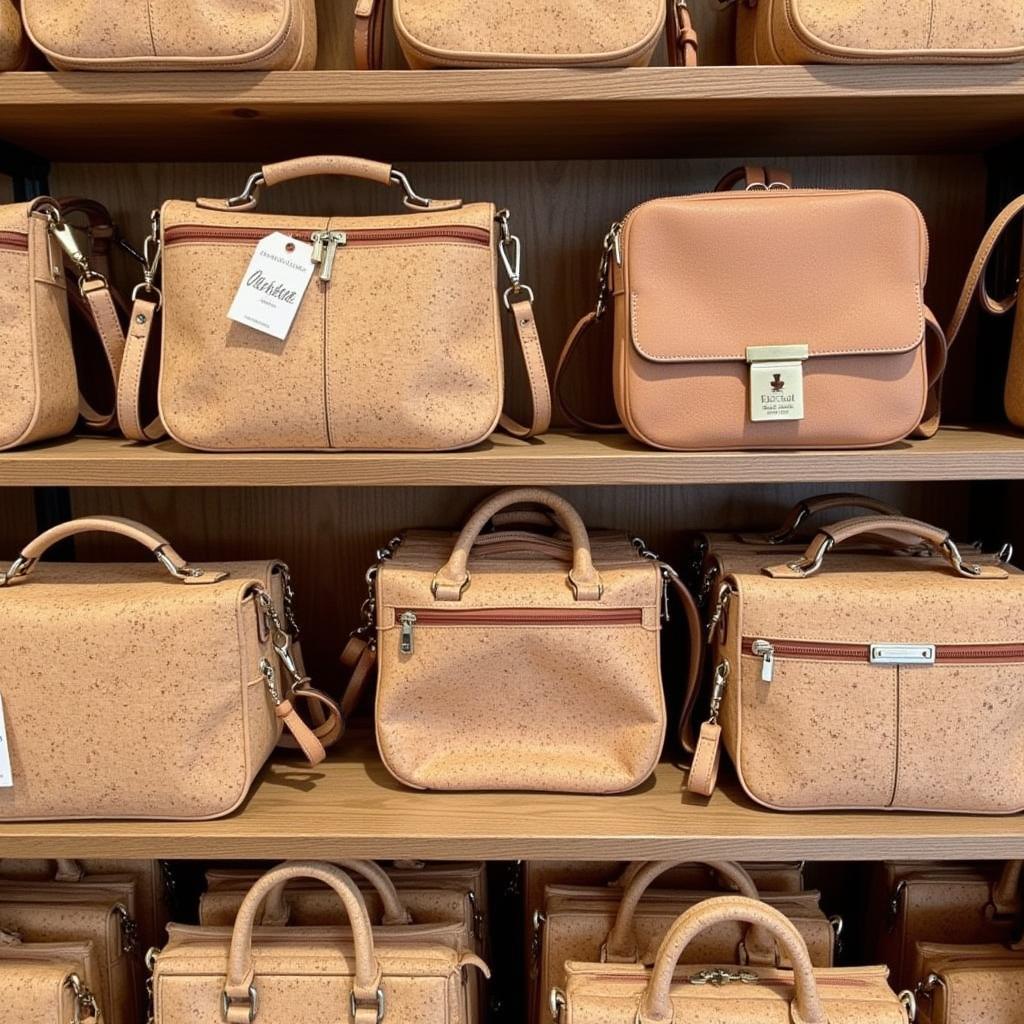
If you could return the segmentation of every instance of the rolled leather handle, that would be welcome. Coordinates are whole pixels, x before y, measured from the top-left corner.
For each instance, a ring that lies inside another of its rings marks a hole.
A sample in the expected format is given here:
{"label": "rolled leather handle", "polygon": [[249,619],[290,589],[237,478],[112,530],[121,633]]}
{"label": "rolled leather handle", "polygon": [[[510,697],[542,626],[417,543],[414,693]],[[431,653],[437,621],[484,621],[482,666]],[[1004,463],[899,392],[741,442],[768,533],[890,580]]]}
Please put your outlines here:
{"label": "rolled leather handle", "polygon": [[855,492],[834,492],[805,499],[797,504],[790,510],[782,524],[765,539],[771,544],[780,544],[791,538],[806,520],[827,511],[843,508],[859,508],[885,516],[903,516],[900,509],[881,500]]}
{"label": "rolled leather handle", "polygon": [[[412,918],[388,874],[373,861],[351,859],[339,859],[331,862],[343,870],[360,876],[370,883],[383,903],[382,925],[404,925],[412,922]],[[289,924],[290,910],[286,897],[287,882],[283,882],[268,892],[259,921],[261,926],[283,926]]]}
{"label": "rolled leather handle", "polygon": [[999,878],[993,887],[989,912],[990,916],[1009,917],[1016,917],[1021,909],[1021,892],[1022,872],[1024,872],[1024,861],[1019,860],[1007,861]]}
{"label": "rolled leather handle", "polygon": [[39,535],[23,548],[21,552],[5,573],[0,573],[0,586],[19,576],[27,575],[47,550],[64,539],[89,532],[100,532],[118,535],[134,541],[145,547],[175,576],[189,578],[203,576],[203,570],[192,569],[163,536],[143,524],[127,518],[111,516],[93,516],[71,520],[53,527]]}
{"label": "rolled leather handle", "polygon": [[467,567],[470,553],[482,531],[495,514],[513,505],[524,504],[539,505],[553,512],[569,536],[573,552],[573,565],[566,579],[577,601],[599,601],[603,591],[600,577],[593,564],[588,532],[580,516],[568,501],[551,491],[533,488],[515,488],[500,492],[481,503],[471,515],[456,540],[449,560],[435,575],[432,586],[435,599],[445,601],[458,601],[471,580]]}
{"label": "rolled leather handle", "polygon": [[[299,861],[282,865],[269,871],[256,882],[245,897],[239,910],[232,933],[224,991],[225,1019],[228,1024],[251,1024],[258,990],[252,954],[252,935],[257,914],[265,898],[276,888],[293,879],[313,878],[331,887],[338,895],[346,911],[351,929],[354,954],[353,1002],[357,1008],[379,1006],[381,971],[375,955],[372,931],[362,894],[350,877],[339,868],[324,862]],[[364,1018],[357,1011],[356,1024]]]}
{"label": "rolled leather handle", "polygon": [[945,559],[958,574],[968,579],[1007,579],[1008,573],[998,566],[966,563],[948,532],[939,527],[904,516],[864,516],[823,527],[809,545],[801,558],[782,565],[762,568],[762,572],[769,577],[781,579],[802,579],[815,574],[822,568],[826,554],[840,544],[866,534],[895,534],[920,540]]}
{"label": "rolled leather handle", "polygon": [[[635,929],[635,915],[643,896],[658,877],[668,871],[686,864],[704,864],[734,886],[742,896],[755,900],[759,898],[757,887],[750,875],[742,866],[733,861],[690,860],[654,861],[643,864],[626,886],[612,927],[602,951],[602,960],[609,962],[637,962],[638,952]],[[744,942],[748,963],[777,964],[775,944],[771,934],[757,926],[752,926]]]}
{"label": "rolled leather handle", "polygon": [[386,185],[392,184],[392,165],[363,158],[338,155],[315,155],[267,164],[261,168],[265,186],[271,187],[292,180],[313,176],[328,175],[360,178]]}
{"label": "rolled leather handle", "polygon": [[706,900],[684,913],[671,928],[659,948],[652,972],[641,1000],[637,1018],[638,1024],[666,1024],[673,1019],[671,988],[674,972],[685,949],[700,933],[717,924],[737,921],[763,927],[784,950],[793,969],[794,989],[792,1019],[800,1024],[827,1024],[826,1014],[821,1003],[809,954],[805,942],[793,924],[777,910],[757,901],[740,896],[727,895]]}

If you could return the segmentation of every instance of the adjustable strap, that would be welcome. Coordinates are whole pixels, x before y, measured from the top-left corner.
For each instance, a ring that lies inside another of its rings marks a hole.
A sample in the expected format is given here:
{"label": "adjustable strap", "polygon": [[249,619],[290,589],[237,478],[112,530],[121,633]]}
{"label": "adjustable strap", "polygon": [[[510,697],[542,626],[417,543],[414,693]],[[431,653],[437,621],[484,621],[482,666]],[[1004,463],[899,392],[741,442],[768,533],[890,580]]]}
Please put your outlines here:
{"label": "adjustable strap", "polygon": [[567,368],[582,339],[604,318],[595,311],[590,311],[580,319],[568,337],[562,349],[555,369],[553,385],[554,398],[560,414],[579,428],[597,432],[616,432],[623,429],[622,421],[601,422],[588,419],[567,405],[563,392],[563,387]]}
{"label": "adjustable strap", "polygon": [[696,67],[698,63],[698,36],[694,28],[686,0],[668,0],[668,12],[666,22],[666,33],[668,48],[668,58],[671,65],[679,67]]}
{"label": "adjustable strap", "polygon": [[117,414],[121,429],[126,438],[135,441],[155,441],[163,437],[166,431],[159,416],[147,417],[143,411],[144,371],[149,345],[158,343],[159,333],[157,326],[159,304],[155,300],[139,298],[133,302],[125,344],[121,371],[117,386]]}
{"label": "adjustable strap", "polygon": [[381,68],[383,64],[384,36],[384,13],[386,5],[385,0],[356,0],[354,38],[355,66],[357,70],[376,70]]}
{"label": "adjustable strap", "polygon": [[552,413],[552,401],[543,352],[536,324],[532,302],[529,298],[524,297],[510,302],[509,307],[514,321],[516,336],[525,362],[531,395],[532,417],[529,424],[521,424],[506,414],[502,414],[499,422],[502,429],[516,438],[527,439],[546,432],[550,426]]}
{"label": "adjustable strap", "polygon": [[[383,66],[384,28],[386,0],[356,0],[354,26],[354,44],[355,64],[356,70],[377,70]],[[698,37],[694,28],[686,0],[669,0],[666,21],[666,31],[669,64],[680,67],[693,67],[698,65]]]}
{"label": "adjustable strap", "polygon": [[342,667],[349,675],[344,690],[340,706],[342,718],[347,723],[359,705],[368,683],[376,668],[376,650],[364,636],[354,635],[347,642],[340,659]]}
{"label": "adjustable strap", "polygon": [[745,165],[733,169],[721,178],[716,185],[714,191],[719,192],[732,190],[736,185],[742,183],[746,189],[792,188],[792,174],[784,169],[753,165]]}

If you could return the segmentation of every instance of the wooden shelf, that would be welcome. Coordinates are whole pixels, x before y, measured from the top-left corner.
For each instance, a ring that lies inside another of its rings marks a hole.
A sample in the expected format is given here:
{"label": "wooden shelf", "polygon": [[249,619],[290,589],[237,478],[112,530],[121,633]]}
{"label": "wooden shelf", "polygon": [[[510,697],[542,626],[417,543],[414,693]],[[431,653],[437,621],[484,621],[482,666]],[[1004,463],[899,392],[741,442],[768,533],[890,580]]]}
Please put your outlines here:
{"label": "wooden shelf", "polygon": [[673,453],[646,449],[623,435],[550,434],[528,443],[500,435],[470,451],[434,454],[315,453],[297,454],[252,453],[214,454],[190,451],[170,441],[145,446],[111,438],[75,437],[0,455],[0,486],[208,487],[213,486],[356,486],[665,484],[869,481],[983,480],[1024,479],[1024,435],[993,428],[945,427],[932,440],[903,442],[881,450],[769,452]]}
{"label": "wooden shelf", "polygon": [[537,70],[360,73],[351,71],[252,73],[10,73],[0,76],[0,138],[56,160],[265,160],[307,154],[315,138],[329,151],[343,138],[345,150],[388,159],[586,158],[595,156],[746,155],[945,151],[977,151],[1018,138],[1024,129],[1024,70],[1020,65],[947,67],[731,67],[618,69],[609,71]]}
{"label": "wooden shelf", "polygon": [[1003,818],[889,813],[789,814],[759,810],[729,782],[710,802],[682,793],[683,771],[662,763],[652,781],[631,795],[604,797],[527,794],[446,794],[413,792],[391,780],[368,739],[361,739],[316,769],[278,762],[268,766],[244,809],[228,819],[200,823],[100,822],[0,825],[0,856],[31,857],[289,858],[349,856],[383,858],[579,859],[632,859],[719,857],[753,860],[870,860],[882,858],[997,859],[1024,855],[1024,816]]}

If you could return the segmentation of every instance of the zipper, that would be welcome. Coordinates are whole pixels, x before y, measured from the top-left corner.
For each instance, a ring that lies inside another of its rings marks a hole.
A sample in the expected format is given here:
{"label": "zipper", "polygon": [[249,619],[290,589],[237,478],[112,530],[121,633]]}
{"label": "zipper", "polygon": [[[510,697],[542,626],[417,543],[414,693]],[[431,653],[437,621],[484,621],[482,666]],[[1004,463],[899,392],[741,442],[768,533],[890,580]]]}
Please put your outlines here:
{"label": "zipper", "polygon": [[810,642],[770,640],[759,638],[744,638],[743,647],[753,655],[761,658],[761,680],[772,683],[774,675],[774,661],[776,656],[842,662],[895,665],[968,664],[992,664],[1024,662],[1024,644],[950,645],[910,644],[827,644]]}
{"label": "zipper", "polygon": [[311,234],[310,238],[313,244],[313,251],[311,255],[312,264],[320,266],[320,281],[330,281],[332,276],[334,261],[339,247],[345,247],[348,243],[348,237],[346,232],[327,230],[329,231],[318,231]]}
{"label": "zipper", "polygon": [[399,646],[400,654],[412,654],[414,649],[414,627],[419,626],[555,626],[598,625],[638,625],[643,623],[643,609],[582,609],[574,610],[552,609],[504,608],[442,611],[438,610],[405,610],[397,616],[401,628]]}
{"label": "zipper", "polygon": [[0,250],[23,251],[28,251],[28,235],[24,233],[9,231],[0,231]]}

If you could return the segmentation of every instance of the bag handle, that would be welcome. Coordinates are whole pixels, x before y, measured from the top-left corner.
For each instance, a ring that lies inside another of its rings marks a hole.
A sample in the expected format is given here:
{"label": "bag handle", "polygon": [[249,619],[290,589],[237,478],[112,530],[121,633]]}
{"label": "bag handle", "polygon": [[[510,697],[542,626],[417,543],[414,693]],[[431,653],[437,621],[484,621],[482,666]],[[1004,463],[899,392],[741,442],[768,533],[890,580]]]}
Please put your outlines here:
{"label": "bag handle", "polygon": [[372,929],[362,895],[350,876],[331,864],[311,861],[296,861],[270,870],[257,881],[244,898],[237,915],[230,943],[227,973],[222,994],[222,1017],[229,1024],[250,1024],[255,1019],[258,1005],[258,990],[252,951],[253,930],[258,912],[263,902],[274,889],[294,879],[309,878],[319,880],[335,891],[342,902],[350,924],[354,951],[354,974],[350,1008],[353,1024],[378,1024],[383,1006],[382,978],[381,969],[375,955]]}
{"label": "bag handle", "polygon": [[758,538],[759,542],[775,545],[784,544],[792,538],[807,519],[815,517],[825,512],[841,508],[859,508],[884,516],[903,516],[902,510],[878,498],[854,492],[833,492],[807,498],[799,502],[790,509],[782,523],[776,530],[762,538]]}
{"label": "bag handle", "polygon": [[[374,888],[383,903],[382,926],[412,924],[412,916],[404,904],[392,880],[382,868],[373,861],[357,859],[337,859],[331,863],[347,872],[361,876]],[[286,891],[288,882],[282,882],[269,891],[266,897],[258,923],[262,926],[287,926],[291,914]]]}
{"label": "bag handle", "polygon": [[90,532],[100,532],[118,535],[139,543],[148,549],[171,576],[187,583],[212,583],[222,580],[226,573],[192,567],[173,548],[163,536],[143,524],[127,518],[112,516],[94,516],[75,519],[55,526],[39,535],[25,546],[6,571],[0,574],[0,588],[15,579],[28,575],[42,556],[55,544],[67,538]]}
{"label": "bag handle", "polygon": [[256,209],[261,189],[308,177],[319,176],[335,176],[359,178],[387,186],[397,186],[403,191],[403,203],[410,208],[420,210],[452,210],[462,208],[462,199],[433,200],[418,195],[405,175],[388,164],[363,158],[343,155],[312,155],[265,165],[248,178],[242,191],[236,196],[224,199],[214,198],[198,198],[195,204],[201,208],[223,211],[244,212]]}
{"label": "bag handle", "polygon": [[573,565],[566,579],[576,601],[599,601],[604,590],[599,575],[593,565],[588,533],[582,519],[570,503],[553,492],[535,488],[517,488],[499,492],[483,502],[473,512],[455,541],[450,559],[435,574],[430,588],[436,601],[459,601],[464,591],[470,584],[470,575],[467,568],[469,555],[481,532],[495,514],[512,505],[526,503],[540,505],[553,511],[570,537],[573,550]]}
{"label": "bag handle", "polygon": [[680,959],[687,946],[703,932],[715,925],[740,921],[765,928],[784,951],[793,971],[794,993],[790,1011],[791,1019],[799,1024],[827,1024],[827,1018],[819,996],[815,976],[805,941],[792,923],[776,909],[754,900],[739,896],[726,895],[709,899],[686,911],[676,922],[662,941],[637,1014],[637,1024],[670,1024],[674,1017],[671,995],[673,976]]}
{"label": "bag handle", "polygon": [[[354,30],[354,63],[357,70],[379,70],[383,65],[385,0],[356,0]],[[694,28],[686,0],[668,0],[666,23],[669,63],[675,66],[693,67],[698,65],[698,36]]]}
{"label": "bag handle", "polygon": [[792,175],[788,170],[755,165],[743,165],[728,172],[715,184],[714,192],[730,191],[738,184],[742,184],[746,191],[791,189],[792,185]]}
{"label": "bag handle", "polygon": [[1024,871],[1024,861],[1012,860],[1005,863],[999,878],[992,888],[990,905],[986,908],[986,916],[1016,918],[1021,912],[1021,884]]}
{"label": "bag handle", "polygon": [[776,579],[802,579],[813,575],[821,569],[826,555],[835,547],[857,537],[871,533],[900,534],[918,538],[937,554],[941,555],[960,576],[971,579],[1007,579],[1008,573],[998,566],[967,563],[947,531],[927,523],[904,516],[864,516],[823,527],[815,538],[809,544],[802,557],[782,565],[762,569],[763,574]]}
{"label": "bag handle", "polygon": [[[742,896],[756,901],[759,897],[757,887],[748,872],[738,863],[726,861],[696,860],[652,861],[641,866],[624,890],[614,923],[602,948],[601,962],[626,963],[637,963],[639,955],[635,926],[635,916],[642,899],[655,880],[667,871],[686,864],[705,864],[727,881],[733,884]],[[758,924],[750,928],[740,947],[737,963],[776,965],[779,961],[773,936]]]}

